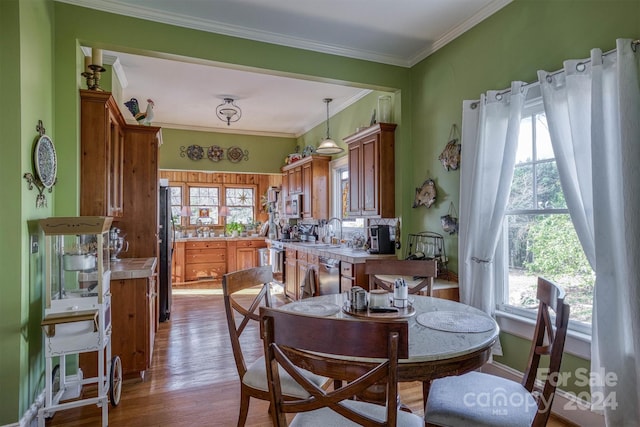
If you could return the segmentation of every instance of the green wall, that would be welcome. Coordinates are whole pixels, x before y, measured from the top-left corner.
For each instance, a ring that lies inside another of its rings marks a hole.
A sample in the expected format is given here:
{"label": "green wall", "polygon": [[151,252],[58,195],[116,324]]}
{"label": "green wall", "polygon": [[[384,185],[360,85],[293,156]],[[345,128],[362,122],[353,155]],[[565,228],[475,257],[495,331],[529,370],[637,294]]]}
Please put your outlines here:
{"label": "green wall", "polygon": [[[284,158],[290,153],[295,151],[296,140],[292,138],[258,136],[222,133],[182,130],[163,128],[162,133],[163,143],[159,151],[159,169],[214,171],[225,172],[280,173],[280,168],[284,163]],[[207,148],[213,145],[217,145],[225,149],[232,147],[238,147],[247,152],[246,158],[235,164],[225,159],[215,162],[209,160],[206,155]],[[186,154],[186,149],[191,145],[199,145],[205,149],[204,159],[193,161]]]}
{"label": "green wall", "polygon": [[25,172],[33,172],[32,160],[33,146],[38,134],[35,130],[38,120],[42,120],[48,134],[57,146],[53,107],[53,56],[52,51],[53,29],[53,5],[47,0],[18,1],[4,0],[0,2],[1,49],[0,54],[0,92],[3,96],[0,118],[1,139],[0,196],[3,202],[0,206],[0,264],[2,272],[0,307],[0,409],[0,425],[17,421],[40,393],[43,386],[42,378],[44,371],[40,322],[42,314],[42,291],[39,273],[40,254],[29,255],[28,222],[51,215],[56,191],[52,194],[46,193],[48,207],[35,209],[37,190],[28,190],[26,181],[22,177]]}
{"label": "green wall", "polygon": [[[240,68],[261,69],[312,79],[393,92],[395,121],[401,123],[396,132],[396,165],[397,213],[403,216],[403,235],[415,231],[440,229],[439,217],[447,212],[452,200],[459,210],[459,171],[446,172],[436,159],[446,144],[452,123],[460,125],[462,99],[477,99],[485,90],[508,87],[511,80],[534,81],[536,69],[559,69],[563,59],[588,56],[589,48],[613,49],[616,37],[637,37],[640,33],[640,3],[636,0],[518,0],[410,69],[245,40],[116,15],[47,0],[0,0],[0,86],[3,96],[1,120],[2,137],[0,167],[2,205],[0,209],[0,257],[3,268],[0,341],[0,425],[18,421],[40,392],[43,382],[40,322],[42,311],[38,255],[29,256],[27,221],[51,215],[78,215],[79,138],[79,88],[83,86],[81,45],[151,55],[159,52],[229,64]],[[31,170],[31,153],[37,119],[42,119],[58,150],[58,182],[46,209],[35,209],[35,191],[28,191],[21,174]],[[367,121],[377,96],[371,95],[330,121],[332,137],[338,142]],[[230,136],[166,130],[161,156],[162,168],[171,163],[182,141],[202,141],[200,145],[211,145],[214,140],[226,147]],[[438,183],[438,202],[430,208],[411,209],[415,189],[429,176]],[[505,335],[507,346],[502,362],[518,368],[525,346]],[[284,152],[294,145],[316,145],[324,134],[323,124],[292,143],[284,138],[279,144]],[[457,236],[446,237],[451,270],[457,270]],[[251,146],[250,162],[261,149]],[[257,143],[258,139],[237,141],[237,145]]]}

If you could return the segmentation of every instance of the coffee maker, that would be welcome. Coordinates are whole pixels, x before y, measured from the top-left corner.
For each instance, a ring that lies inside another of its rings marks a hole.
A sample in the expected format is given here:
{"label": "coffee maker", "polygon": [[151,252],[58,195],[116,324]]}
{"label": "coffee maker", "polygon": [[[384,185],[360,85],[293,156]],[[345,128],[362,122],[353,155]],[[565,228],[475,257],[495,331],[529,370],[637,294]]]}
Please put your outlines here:
{"label": "coffee maker", "polygon": [[395,251],[395,242],[391,240],[390,231],[390,225],[372,225],[370,228],[370,246],[369,253],[374,254],[393,254]]}

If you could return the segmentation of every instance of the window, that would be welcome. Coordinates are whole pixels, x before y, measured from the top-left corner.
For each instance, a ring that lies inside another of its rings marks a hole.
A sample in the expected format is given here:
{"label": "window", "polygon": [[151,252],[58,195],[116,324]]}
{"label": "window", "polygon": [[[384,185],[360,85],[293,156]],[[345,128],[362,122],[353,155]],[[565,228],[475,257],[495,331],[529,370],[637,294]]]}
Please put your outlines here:
{"label": "window", "polygon": [[220,205],[219,188],[217,187],[197,187],[191,186],[189,189],[189,204],[191,208],[191,216],[188,222],[190,225],[194,225],[201,223],[218,224],[218,209]]}
{"label": "window", "polygon": [[332,202],[332,216],[342,219],[342,226],[343,236],[355,232],[364,233],[364,218],[352,218],[347,216],[349,196],[349,171],[347,161],[347,155],[339,160],[333,162],[332,170],[334,183],[333,187]]}
{"label": "window", "polygon": [[229,210],[229,215],[227,218],[227,223],[236,222],[244,224],[253,224],[255,217],[255,192],[254,188],[225,188],[225,203]]}
{"label": "window", "polygon": [[181,224],[181,219],[180,215],[182,207],[182,186],[169,186],[170,198],[170,204],[171,216],[174,224],[179,225]]}
{"label": "window", "polygon": [[561,186],[542,104],[538,101],[536,105],[527,108],[521,122],[515,170],[503,228],[502,249],[508,264],[508,273],[504,285],[497,291],[501,309],[531,316],[535,313],[537,276],[543,276],[556,282],[565,289],[567,302],[571,305],[572,328],[590,334],[592,307],[592,296],[595,277],[583,251],[570,218]]}

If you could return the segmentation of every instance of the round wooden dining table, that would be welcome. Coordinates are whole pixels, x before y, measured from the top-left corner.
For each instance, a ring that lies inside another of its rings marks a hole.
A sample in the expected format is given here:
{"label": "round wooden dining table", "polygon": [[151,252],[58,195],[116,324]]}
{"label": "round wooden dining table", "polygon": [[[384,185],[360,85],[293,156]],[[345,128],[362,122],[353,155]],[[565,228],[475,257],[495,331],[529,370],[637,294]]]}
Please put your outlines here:
{"label": "round wooden dining table", "polygon": [[[408,322],[409,330],[408,336],[409,358],[399,360],[398,381],[422,381],[427,395],[429,381],[442,377],[462,374],[480,367],[489,360],[492,346],[498,338],[499,328],[494,319],[476,308],[450,300],[416,295],[411,295],[409,299],[413,309],[402,317],[398,314],[374,314],[370,317],[364,312],[348,314],[343,294],[330,294],[301,300],[283,305],[280,309],[294,311],[308,315],[378,320],[382,318]],[[345,362],[350,362],[355,364],[366,363],[366,359],[344,357]]]}

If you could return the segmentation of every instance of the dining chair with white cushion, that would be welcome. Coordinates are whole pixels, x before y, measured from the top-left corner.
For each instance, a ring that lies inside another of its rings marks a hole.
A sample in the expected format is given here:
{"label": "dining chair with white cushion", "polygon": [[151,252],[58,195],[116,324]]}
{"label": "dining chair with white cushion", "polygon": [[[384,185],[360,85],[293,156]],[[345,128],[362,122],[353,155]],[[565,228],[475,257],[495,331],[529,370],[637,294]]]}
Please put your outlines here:
{"label": "dining chair with white cushion", "polygon": [[[257,329],[260,318],[258,310],[261,306],[271,307],[271,301],[270,284],[273,280],[272,267],[268,265],[224,274],[222,283],[225,309],[230,338],[234,357],[241,384],[241,402],[238,427],[244,426],[246,421],[251,397],[263,400],[270,400],[264,356],[257,359],[248,365],[243,354],[240,337],[253,320]],[[283,371],[283,382],[282,391],[284,395],[298,398],[308,396],[308,393]],[[305,371],[306,379],[320,387],[326,387],[330,383],[327,378]],[[237,297],[244,294],[251,288],[257,289],[257,294],[249,305],[242,304]]]}
{"label": "dining chair with white cushion", "polygon": [[[538,278],[537,295],[539,302],[537,318],[527,367],[521,383],[491,375],[474,371],[458,376],[452,376],[434,380],[430,389],[425,410],[425,420],[428,426],[442,426],[457,427],[478,426],[495,427],[542,426],[546,425],[555,393],[568,325],[570,307],[564,301],[564,291],[555,284],[543,278]],[[542,356],[549,359],[548,370],[542,389],[535,389],[536,375],[539,369]],[[555,322],[552,322],[551,311],[555,313]]]}

